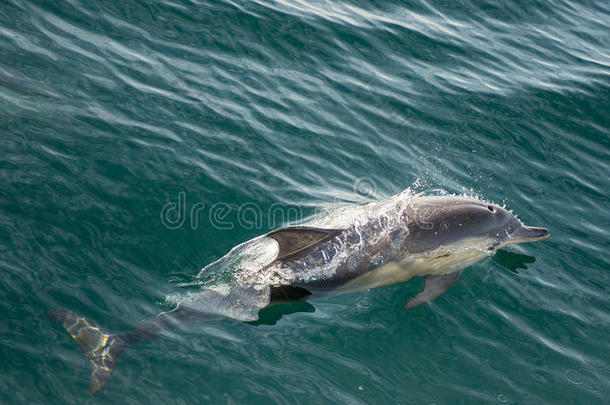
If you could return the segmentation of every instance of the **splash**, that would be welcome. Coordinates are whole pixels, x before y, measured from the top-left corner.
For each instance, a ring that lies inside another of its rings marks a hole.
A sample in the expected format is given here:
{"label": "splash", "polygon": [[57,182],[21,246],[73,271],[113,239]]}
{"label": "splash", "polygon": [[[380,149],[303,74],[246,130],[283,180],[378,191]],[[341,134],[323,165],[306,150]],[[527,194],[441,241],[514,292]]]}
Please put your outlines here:
{"label": "splash", "polygon": [[203,287],[208,287],[219,284],[223,282],[232,282],[237,274],[249,273],[257,271],[270,264],[277,256],[279,247],[275,241],[269,238],[263,236],[259,236],[236,246],[227,253],[226,255],[204,267],[198,274],[196,278],[197,283]]}
{"label": "splash", "polygon": [[[490,203],[480,196],[452,194],[442,189],[436,189],[415,193],[410,187],[387,199],[369,202],[365,204],[337,204],[306,220],[301,225],[332,229],[343,229],[343,238],[332,240],[312,254],[294,261],[289,266],[274,262],[280,249],[276,241],[263,235],[238,245],[221,258],[204,267],[195,278],[193,282],[184,286],[197,286],[202,289],[216,288],[223,285],[279,285],[290,284],[296,280],[307,283],[317,280],[331,279],[339,267],[356,269],[358,265],[355,261],[363,258],[376,265],[380,266],[400,255],[400,247],[408,236],[410,230],[404,224],[402,216],[408,206],[417,214],[425,218],[424,206],[414,208],[411,204],[415,199],[431,196],[453,196],[474,199],[486,203]],[[470,240],[465,244],[423,254],[418,260],[435,260],[445,255],[449,255],[456,258],[464,256],[478,257],[489,254],[490,240]],[[195,289],[186,293],[166,297],[166,303],[175,303],[191,299],[199,294]],[[370,248],[382,242],[388,249],[383,253]],[[448,261],[444,259],[438,263]]]}

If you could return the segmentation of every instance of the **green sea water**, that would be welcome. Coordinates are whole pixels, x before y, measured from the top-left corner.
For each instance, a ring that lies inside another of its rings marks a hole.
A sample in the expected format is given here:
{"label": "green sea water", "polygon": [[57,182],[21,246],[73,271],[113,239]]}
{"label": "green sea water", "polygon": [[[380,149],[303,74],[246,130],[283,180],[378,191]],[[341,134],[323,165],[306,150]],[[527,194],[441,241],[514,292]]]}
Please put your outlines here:
{"label": "green sea water", "polygon": [[[477,0],[361,1],[288,0],[262,1],[145,0],[141,1],[1,0],[0,11],[0,404],[58,403],[398,404],[510,403],[603,404],[610,398],[610,212],[610,4],[606,1],[481,1]],[[409,187],[415,192],[466,193],[507,205],[527,224],[549,228],[551,239],[508,248],[468,268],[451,289],[433,302],[405,312],[401,305],[421,288],[421,278],[397,285],[321,299],[267,311],[258,325],[228,319],[186,325],[125,351],[107,387],[95,396],[88,395],[89,363],[71,337],[45,314],[58,305],[78,311],[112,331],[125,331],[171,306],[192,288],[194,274],[241,242],[327,207],[387,197]]]}

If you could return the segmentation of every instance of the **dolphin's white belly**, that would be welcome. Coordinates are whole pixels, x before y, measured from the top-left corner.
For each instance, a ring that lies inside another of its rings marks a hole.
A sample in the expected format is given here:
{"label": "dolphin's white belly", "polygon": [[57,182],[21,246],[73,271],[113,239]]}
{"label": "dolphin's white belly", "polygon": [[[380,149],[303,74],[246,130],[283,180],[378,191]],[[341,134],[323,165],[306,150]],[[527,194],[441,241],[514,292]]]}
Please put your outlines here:
{"label": "dolphin's white belly", "polygon": [[408,257],[398,261],[393,261],[376,268],[352,280],[338,288],[336,292],[351,292],[404,282],[415,276],[440,275],[449,274],[463,269],[489,255],[489,253],[479,248],[464,248],[457,251],[453,250],[449,251],[445,249],[425,255]]}

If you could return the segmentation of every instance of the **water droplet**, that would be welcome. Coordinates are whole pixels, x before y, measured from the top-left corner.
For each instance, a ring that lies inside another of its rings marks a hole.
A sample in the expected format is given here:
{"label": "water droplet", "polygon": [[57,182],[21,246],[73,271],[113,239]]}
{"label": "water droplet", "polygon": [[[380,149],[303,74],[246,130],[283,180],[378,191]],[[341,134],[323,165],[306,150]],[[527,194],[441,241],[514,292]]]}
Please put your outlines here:
{"label": "water droplet", "polygon": [[504,395],[500,393],[497,397],[500,402],[504,403],[508,402],[508,398]]}

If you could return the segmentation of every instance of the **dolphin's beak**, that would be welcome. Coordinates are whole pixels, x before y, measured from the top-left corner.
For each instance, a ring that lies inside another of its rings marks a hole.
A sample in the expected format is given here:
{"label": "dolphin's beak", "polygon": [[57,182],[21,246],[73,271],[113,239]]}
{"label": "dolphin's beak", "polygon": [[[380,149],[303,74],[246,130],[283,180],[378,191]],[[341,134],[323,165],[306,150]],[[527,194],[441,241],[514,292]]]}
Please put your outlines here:
{"label": "dolphin's beak", "polygon": [[523,225],[514,231],[511,235],[511,239],[510,244],[519,243],[533,241],[537,240],[544,239],[550,236],[549,232],[547,229],[540,227],[531,227]]}

